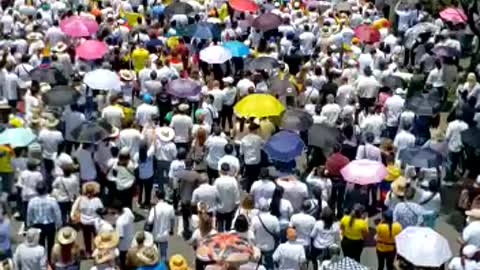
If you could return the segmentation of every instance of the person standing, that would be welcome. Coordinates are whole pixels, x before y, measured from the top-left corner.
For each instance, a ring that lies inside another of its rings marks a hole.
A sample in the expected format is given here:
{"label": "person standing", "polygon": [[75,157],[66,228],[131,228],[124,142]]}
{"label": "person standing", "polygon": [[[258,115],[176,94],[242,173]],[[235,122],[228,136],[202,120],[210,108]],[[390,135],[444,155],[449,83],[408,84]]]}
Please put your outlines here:
{"label": "person standing", "polygon": [[332,182],[332,191],[329,203],[330,207],[334,210],[336,209],[336,213],[337,217],[341,217],[343,214],[343,203],[345,194],[345,190],[346,184],[340,172],[341,169],[347,165],[351,161],[341,153],[341,146],[335,146],[333,150],[333,154],[328,157],[325,164],[326,169],[328,173],[327,175],[331,178]]}
{"label": "person standing", "polygon": [[173,235],[175,226],[175,212],[173,206],[165,201],[165,193],[160,190],[156,190],[156,196],[158,200],[157,204],[151,209],[148,216],[147,221],[148,226],[151,226],[151,230],[154,237],[154,240],[158,247],[160,255],[162,261],[166,261],[167,257],[168,245],[168,239],[169,235]]}
{"label": "person standing", "polygon": [[329,247],[339,242],[340,238],[340,227],[338,222],[334,222],[335,220],[335,216],[333,212],[330,208],[327,208],[322,210],[321,218],[315,224],[310,236],[312,238],[312,242],[311,257],[313,264],[314,269],[318,269],[318,261],[322,261],[330,259],[331,255],[328,251]]}
{"label": "person standing", "polygon": [[58,150],[58,146],[65,140],[62,134],[57,128],[59,121],[53,114],[48,114],[43,124],[44,128],[40,132],[38,136],[38,141],[42,146],[42,155],[46,172],[46,176],[47,188],[50,188],[49,185],[53,179],[51,179],[53,170],[55,165],[54,161],[57,155]]}
{"label": "person standing", "polygon": [[268,201],[272,199],[276,186],[276,184],[274,183],[269,175],[268,168],[264,167],[265,168],[261,168],[259,178],[260,176],[260,180],[255,181],[252,185],[250,190],[250,194],[253,198],[255,207],[258,207],[259,203],[262,198]]}
{"label": "person standing", "polygon": [[[151,204],[151,195],[153,186],[154,170],[154,157],[155,145],[142,141],[139,148],[139,152],[135,154],[133,158],[134,162],[137,166],[137,183],[139,188],[138,201],[141,208],[150,208]],[[143,196],[143,202],[141,201]]]}
{"label": "person standing", "polygon": [[198,180],[198,187],[193,191],[192,196],[192,207],[197,208],[198,203],[202,203],[206,206],[208,213],[215,213],[219,199],[219,196],[216,187],[210,184],[209,183],[209,177],[205,174],[201,174]]}
{"label": "person standing", "polygon": [[33,198],[29,201],[27,209],[26,226],[41,229],[39,243],[45,247],[50,258],[51,251],[55,241],[55,235],[56,231],[62,224],[61,210],[56,200],[48,195],[47,187],[44,182],[38,182],[36,188],[37,196]]}
{"label": "person standing", "polygon": [[261,152],[262,146],[264,142],[260,136],[255,132],[258,130],[259,126],[253,123],[249,124],[249,133],[241,139],[240,144],[240,153],[243,157],[244,165],[245,163],[246,189],[249,193],[252,183],[257,180],[259,175],[261,163]]}
{"label": "person standing", "polygon": [[468,129],[468,125],[463,119],[462,114],[457,112],[456,119],[448,124],[446,132],[446,139],[448,142],[448,165],[449,163],[448,170],[447,179],[450,183],[454,181],[455,175],[456,170],[461,158],[463,145],[462,142],[461,133],[467,129]]}
{"label": "person standing", "polygon": [[54,270],[80,270],[81,257],[80,248],[76,241],[77,241],[77,231],[71,227],[66,226],[60,229],[57,234],[57,242],[54,246],[52,252],[51,264],[52,264]]}
{"label": "person standing", "polygon": [[14,254],[13,258],[15,269],[22,270],[48,270],[47,257],[47,253],[44,247],[39,244],[40,229],[36,228],[29,228],[26,233],[25,241],[18,246]]}
{"label": "person standing", "polygon": [[233,78],[229,76],[222,79],[224,83],[223,96],[223,105],[220,117],[221,117],[221,124],[224,130],[226,130],[226,125],[228,120],[228,126],[230,130],[233,129],[233,107],[235,103],[237,95],[237,90],[235,86],[233,86],[234,79]]}
{"label": "person standing", "polygon": [[229,231],[231,227],[233,218],[240,201],[240,192],[237,180],[233,176],[229,175],[230,166],[226,163],[221,164],[220,177],[215,180],[214,185],[217,191],[219,198],[219,203],[217,209],[216,215],[217,219],[217,230],[220,232]]}
{"label": "person standing", "polygon": [[174,141],[178,149],[181,148],[188,150],[190,146],[190,140],[191,142],[193,123],[192,118],[188,115],[189,105],[181,103],[178,107],[178,113],[173,116],[170,123],[170,127],[175,131],[175,136]]}
{"label": "person standing", "polygon": [[[311,256],[311,238],[310,236],[313,230],[314,226],[316,222],[315,218],[307,212],[312,208],[312,202],[308,200],[305,200],[302,206],[302,210],[298,213],[293,215],[290,219],[290,226],[295,228],[296,234],[296,238],[297,242],[302,244],[304,248],[307,259],[310,260]],[[287,240],[288,238],[288,229],[287,231]]]}
{"label": "person standing", "polygon": [[168,182],[168,174],[170,167],[171,162],[177,157],[177,148],[173,140],[175,136],[175,133],[173,129],[169,127],[161,127],[156,129],[157,137],[155,147],[156,169],[157,174],[156,179],[159,179],[153,184],[157,184],[162,191],[165,190],[165,186]]}
{"label": "person standing", "polygon": [[252,219],[252,225],[251,223],[252,230],[255,236],[256,246],[260,249],[262,256],[262,263],[267,270],[271,270],[274,269],[274,263],[273,256],[276,246],[277,242],[279,242],[280,225],[277,217],[269,213],[269,205],[266,199],[260,199],[258,207],[260,213]]}
{"label": "person standing", "polygon": [[113,208],[118,216],[115,225],[116,230],[119,237],[119,241],[118,248],[120,252],[119,259],[120,257],[120,267],[125,270],[126,264],[126,258],[127,252],[131,245],[135,234],[134,215],[132,211],[129,208],[121,206],[123,205],[117,201]]}
{"label": "person standing", "polygon": [[18,178],[17,186],[21,189],[21,194],[20,194],[22,202],[22,206],[21,213],[23,218],[25,219],[27,213],[27,209],[29,201],[34,197],[38,195],[36,191],[37,184],[44,181],[43,175],[41,173],[38,169],[39,165],[39,161],[30,158],[27,162],[27,168],[21,172]]}
{"label": "person standing", "polygon": [[80,192],[80,185],[79,181],[77,177],[73,172],[74,169],[72,165],[63,165],[62,168],[63,176],[57,176],[52,185],[53,190],[52,194],[56,199],[59,204],[62,214],[62,219],[64,224],[66,224],[69,216],[73,201],[79,196]]}
{"label": "person standing", "polygon": [[387,270],[393,270],[394,266],[393,265],[396,253],[395,250],[395,237],[402,231],[402,226],[397,222],[393,222],[393,212],[389,210],[382,212],[382,219],[380,223],[376,226],[376,233],[375,237],[376,241],[376,250],[378,262],[378,270],[383,270],[386,265]]}
{"label": "person standing", "polygon": [[124,147],[120,151],[118,161],[116,165],[111,169],[111,173],[115,182],[117,196],[121,199],[124,207],[132,208],[133,200],[133,190],[135,179],[135,174],[134,172],[135,168],[133,163],[130,159],[130,153],[128,149]]}
{"label": "person standing", "polygon": [[305,252],[304,247],[301,243],[296,241],[297,239],[296,231],[293,227],[289,227],[286,232],[288,241],[279,245],[273,254],[273,258],[274,262],[278,263],[278,270],[298,270],[303,269],[304,264],[306,261],[306,256]]}
{"label": "person standing", "polygon": [[214,133],[208,137],[205,143],[207,149],[207,154],[206,158],[207,164],[207,172],[210,183],[219,176],[218,167],[218,163],[221,158],[225,155],[225,150],[224,152],[225,147],[228,143],[227,139],[223,135],[222,137],[222,132],[220,126],[214,125],[212,129]]}
{"label": "person standing", "polygon": [[340,221],[340,226],[343,236],[341,244],[342,249],[345,256],[353,259],[360,263],[360,259],[364,246],[364,241],[368,236],[368,224],[365,218],[364,213],[364,208],[362,205],[356,204],[350,214],[344,215]]}

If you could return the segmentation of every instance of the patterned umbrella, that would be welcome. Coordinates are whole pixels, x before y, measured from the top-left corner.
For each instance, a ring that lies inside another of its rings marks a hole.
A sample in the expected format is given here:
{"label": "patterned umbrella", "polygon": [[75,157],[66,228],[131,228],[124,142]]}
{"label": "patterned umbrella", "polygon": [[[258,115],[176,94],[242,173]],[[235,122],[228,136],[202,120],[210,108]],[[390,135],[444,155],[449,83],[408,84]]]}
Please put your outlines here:
{"label": "patterned umbrella", "polygon": [[238,233],[217,233],[206,237],[202,240],[196,251],[197,258],[204,261],[212,261],[226,263],[244,263],[250,260],[254,255],[254,248],[247,239],[243,238]]}
{"label": "patterned umbrella", "polygon": [[405,39],[404,43],[407,48],[411,49],[415,41],[420,35],[430,33],[434,33],[438,31],[439,31],[439,27],[432,23],[427,22],[423,22],[417,24],[410,28],[409,28],[405,34]]}
{"label": "patterned umbrella", "polygon": [[371,269],[363,265],[348,257],[345,257],[340,260],[332,263],[327,267],[327,270],[368,270]]}
{"label": "patterned umbrella", "polygon": [[59,85],[55,86],[50,90],[42,95],[42,99],[47,105],[52,106],[56,106],[60,107],[72,104],[74,104],[78,99],[81,95],[80,93],[71,87],[66,85]]}
{"label": "patterned umbrella", "polygon": [[436,47],[432,50],[435,54],[436,56],[443,57],[457,57],[460,55],[460,51],[452,47],[448,46],[439,46],[437,47]]}
{"label": "patterned umbrella", "polygon": [[266,31],[270,30],[275,29],[282,24],[282,18],[279,16],[273,13],[268,12],[270,13],[265,13],[260,15],[253,20],[252,27],[253,27],[262,31]]}
{"label": "patterned umbrella", "polygon": [[30,74],[32,81],[45,82],[51,85],[64,85],[68,84],[68,80],[61,71],[53,67],[52,67],[45,65],[40,65],[40,66],[34,69],[30,72]]}
{"label": "patterned umbrella", "polygon": [[303,151],[305,145],[299,135],[294,132],[286,130],[283,130],[273,135],[266,143],[263,148],[271,160],[284,162],[288,162],[293,160],[300,155]]}
{"label": "patterned umbrella", "polygon": [[391,75],[382,79],[382,82],[383,86],[387,87],[392,90],[395,91],[395,89],[399,88],[403,88],[405,87],[405,83],[403,79],[401,77],[393,75]]}
{"label": "patterned umbrella", "polygon": [[295,130],[300,131],[305,131],[309,129],[313,124],[313,119],[311,115],[303,110],[297,109],[287,109],[282,118],[281,125],[280,127],[283,129]]}
{"label": "patterned umbrella", "polygon": [[181,78],[173,80],[169,83],[167,91],[171,94],[175,96],[183,98],[185,97],[194,96],[200,93],[201,91],[201,86],[196,82],[190,79],[186,79]]}
{"label": "patterned umbrella", "polygon": [[247,63],[246,67],[250,70],[259,70],[274,69],[278,67],[279,66],[279,62],[274,58],[265,56],[261,56],[253,59],[248,62]]}
{"label": "patterned umbrella", "polygon": [[99,142],[109,137],[110,133],[106,128],[104,124],[97,123],[93,122],[85,122],[76,128],[72,130],[71,134],[75,142],[86,143],[90,143],[94,144]]}

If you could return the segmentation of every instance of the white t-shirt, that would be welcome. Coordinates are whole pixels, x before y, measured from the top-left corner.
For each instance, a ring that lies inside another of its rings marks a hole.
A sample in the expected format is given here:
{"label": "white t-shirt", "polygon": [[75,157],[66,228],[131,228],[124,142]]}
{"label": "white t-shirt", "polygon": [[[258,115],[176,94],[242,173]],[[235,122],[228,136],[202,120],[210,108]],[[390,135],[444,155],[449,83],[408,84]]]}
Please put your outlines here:
{"label": "white t-shirt", "polygon": [[471,245],[480,246],[480,221],[473,221],[465,227],[462,233],[462,238],[466,245]]}
{"label": "white t-shirt", "polygon": [[73,155],[77,160],[80,166],[80,178],[83,180],[95,180],[97,176],[97,174],[95,164],[93,158],[93,154],[89,151],[85,149],[81,148],[79,148]]}
{"label": "white t-shirt", "polygon": [[175,136],[174,141],[177,143],[186,143],[190,141],[190,134],[193,126],[193,122],[191,117],[187,115],[183,114],[177,114],[172,117],[172,119],[170,125],[170,127],[174,129],[175,132]]}
{"label": "white t-shirt", "polygon": [[459,257],[454,257],[450,262],[448,265],[448,269],[451,270],[474,270],[478,269],[479,265],[476,261],[468,259],[464,259],[464,263],[462,266],[462,259]]}
{"label": "white t-shirt", "polygon": [[130,151],[130,156],[133,157],[138,151],[141,140],[142,141],[143,137],[141,133],[137,129],[131,128],[120,130],[119,139],[120,148],[127,147]]}
{"label": "white t-shirt", "polygon": [[275,251],[273,255],[273,260],[278,263],[278,270],[300,270],[302,265],[306,260],[305,250],[302,244],[294,242],[289,241],[280,245]]}
{"label": "white t-shirt", "polygon": [[156,106],[144,103],[139,106],[138,107],[136,111],[136,120],[139,125],[144,126],[150,121],[152,120],[153,116],[158,115],[158,109]]}
{"label": "white t-shirt", "polygon": [[99,216],[96,211],[99,209],[104,208],[104,206],[102,202],[98,197],[90,198],[89,198],[85,196],[81,196],[79,199],[80,218],[80,222],[85,225],[93,225],[95,221]]}
{"label": "white t-shirt", "polygon": [[401,96],[397,95],[393,95],[392,97],[387,98],[384,107],[386,118],[386,122],[387,126],[394,127],[398,126],[400,115],[404,106],[405,101]]}
{"label": "white t-shirt", "polygon": [[130,247],[135,234],[134,220],[134,216],[132,212],[129,208],[123,208],[123,213],[117,218],[116,223],[116,229],[120,240],[117,248],[121,251],[127,251]]}
{"label": "white t-shirt", "polygon": [[63,135],[60,131],[56,130],[42,129],[39,134],[38,139],[42,146],[42,156],[47,159],[53,160],[56,158],[58,149],[58,145],[64,141]]}
{"label": "white t-shirt", "polygon": [[164,242],[168,241],[169,231],[174,226],[175,218],[175,212],[173,206],[165,202],[160,201],[150,210],[147,222],[153,223],[153,229],[152,233],[154,237],[155,242]]}
{"label": "white t-shirt", "polygon": [[240,153],[244,156],[244,160],[246,165],[255,165],[260,163],[261,161],[261,148],[263,144],[263,139],[259,136],[255,134],[248,134],[242,138],[240,146]]}
{"label": "white t-shirt", "polygon": [[224,148],[227,143],[228,145],[228,140],[221,136],[211,136],[206,140],[205,145],[208,149],[208,153],[206,159],[208,165],[211,169],[215,169],[215,171],[218,167],[218,161],[225,155]]}
{"label": "white t-shirt", "polygon": [[123,117],[124,119],[124,114],[122,109],[120,107],[111,105],[106,107],[102,110],[102,118],[105,118],[108,123],[115,127],[120,128],[121,128],[121,122]]}

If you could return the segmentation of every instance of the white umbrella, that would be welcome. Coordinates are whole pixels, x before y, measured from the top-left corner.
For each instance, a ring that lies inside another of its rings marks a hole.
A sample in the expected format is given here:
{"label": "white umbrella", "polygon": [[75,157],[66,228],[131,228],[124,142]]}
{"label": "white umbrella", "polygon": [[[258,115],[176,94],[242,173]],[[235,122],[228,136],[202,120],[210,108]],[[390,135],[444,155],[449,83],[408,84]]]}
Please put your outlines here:
{"label": "white umbrella", "polygon": [[121,83],[120,79],[116,73],[106,69],[96,69],[85,74],[83,82],[89,87],[93,89],[99,90],[103,90],[108,91],[108,90],[119,91],[121,90]]}
{"label": "white umbrella", "polygon": [[408,227],[395,237],[397,254],[398,254],[414,265],[420,267],[439,267],[448,261],[453,256],[447,240],[440,234],[428,227]]}
{"label": "white umbrella", "polygon": [[230,50],[222,46],[210,46],[200,51],[200,58],[201,60],[210,64],[221,64],[231,59],[232,57]]}

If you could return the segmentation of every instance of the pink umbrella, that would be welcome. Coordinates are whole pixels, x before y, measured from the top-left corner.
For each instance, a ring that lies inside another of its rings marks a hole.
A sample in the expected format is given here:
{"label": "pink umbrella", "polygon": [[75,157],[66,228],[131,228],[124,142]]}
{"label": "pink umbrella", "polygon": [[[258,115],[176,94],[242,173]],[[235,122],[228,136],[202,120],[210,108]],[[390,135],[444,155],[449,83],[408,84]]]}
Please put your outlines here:
{"label": "pink umbrella", "polygon": [[104,42],[95,40],[87,40],[77,47],[76,46],[75,52],[76,56],[86,60],[93,60],[102,58],[107,52],[108,48],[106,44]]}
{"label": "pink umbrella", "polygon": [[363,159],[361,160],[355,160],[351,162],[342,169],[341,168],[341,173],[345,180],[352,183],[356,184],[365,185],[369,184],[378,183],[382,181],[387,174],[386,167],[380,162]]}
{"label": "pink umbrella", "polygon": [[441,18],[446,21],[448,21],[456,24],[459,23],[464,23],[467,21],[467,17],[461,8],[454,8],[450,7],[443,10],[439,13]]}
{"label": "pink umbrella", "polygon": [[90,36],[98,31],[98,23],[94,20],[86,17],[78,16],[72,16],[61,21],[60,26],[61,30],[66,34],[73,37],[85,37]]}

